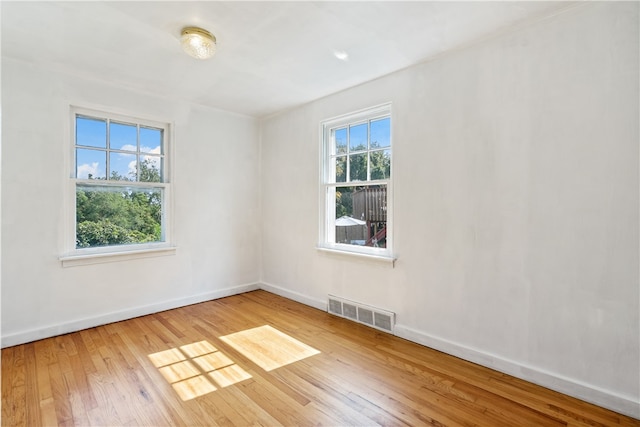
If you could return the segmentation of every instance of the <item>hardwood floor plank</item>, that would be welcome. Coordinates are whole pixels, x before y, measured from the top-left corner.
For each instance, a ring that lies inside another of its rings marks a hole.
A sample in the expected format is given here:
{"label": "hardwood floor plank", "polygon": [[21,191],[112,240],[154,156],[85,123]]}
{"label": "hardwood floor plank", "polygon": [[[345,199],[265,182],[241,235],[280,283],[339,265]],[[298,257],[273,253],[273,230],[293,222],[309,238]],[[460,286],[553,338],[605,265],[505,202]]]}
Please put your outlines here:
{"label": "hardwood floor plank", "polygon": [[[2,350],[2,426],[242,426],[342,425],[366,426],[540,426],[640,426],[640,421],[398,338],[263,291],[256,291],[89,329]],[[229,340],[229,336],[240,337],[240,341]]]}
{"label": "hardwood floor plank", "polygon": [[352,392],[348,392],[346,395],[355,407],[359,408],[358,410],[374,421],[377,424],[383,426],[411,426],[411,425],[397,417],[396,415],[390,412],[366,399],[362,395]]}
{"label": "hardwood floor plank", "polygon": [[154,316],[157,321],[168,331],[177,339],[181,339],[184,338],[184,334],[180,327],[174,324],[172,320],[169,316],[170,314],[163,313],[159,313]]}
{"label": "hardwood floor plank", "polygon": [[[58,425],[73,425],[73,413],[69,397],[71,393],[67,383],[64,378],[59,363],[53,363],[48,365],[48,373],[50,381],[50,384]],[[58,356],[58,360],[62,359]]]}
{"label": "hardwood floor plank", "polygon": [[[240,410],[221,396],[223,393],[216,393],[211,398],[203,399],[198,405],[202,411],[206,420],[212,425],[222,426],[233,425],[251,425],[254,418],[254,412],[252,409],[253,402],[247,402],[248,404]],[[237,399],[230,399],[235,403]]]}
{"label": "hardwood floor plank", "polygon": [[87,415],[90,421],[90,425],[124,425],[126,421],[130,421],[129,417],[125,420],[120,419],[119,415],[114,405],[109,396],[111,392],[110,387],[112,385],[110,382],[106,381],[104,377],[98,373],[93,373],[88,375],[88,382],[98,403],[97,407],[87,411]]}
{"label": "hardwood floor plank", "polygon": [[[90,373],[95,372],[95,368],[91,370],[86,370],[87,365],[83,363],[80,353],[75,355],[71,355],[69,358],[69,362],[75,383],[75,387],[78,391],[85,410],[89,410],[98,406],[97,402],[87,382],[87,374]],[[94,367],[92,363],[90,367]]]}
{"label": "hardwood floor plank", "polygon": [[84,404],[81,388],[77,386],[73,372],[64,372],[63,377],[68,386],[69,393],[69,397],[68,397],[72,415],[72,424],[78,426],[84,426],[89,425],[89,422],[87,414],[87,410]]}
{"label": "hardwood floor plank", "polygon": [[243,408],[242,412],[247,420],[247,425],[264,426],[281,426],[283,425],[266,410],[257,404],[238,387],[234,387],[227,390],[226,391],[225,399],[230,406]]}
{"label": "hardwood floor plank", "polygon": [[[39,402],[39,394],[37,380],[37,372],[35,346],[32,342],[24,345],[25,365],[25,396],[27,404],[25,410],[25,419],[26,421],[24,425],[31,426],[39,425],[40,423],[41,417],[39,405],[32,402]],[[3,362],[4,360],[4,350],[2,354]],[[3,396],[3,406],[5,401]],[[19,423],[12,425],[20,425]],[[13,400],[13,395],[12,398],[10,402]],[[5,390],[3,386],[3,392]]]}
{"label": "hardwood floor plank", "polygon": [[3,402],[7,401],[8,405],[2,404],[2,419],[9,419],[12,424],[19,425],[25,422],[26,391],[25,382],[25,363],[24,348],[14,348],[7,352],[7,357],[2,359],[2,396]]}
{"label": "hardwood floor plank", "polygon": [[28,405],[35,404],[39,404],[40,420],[41,425],[54,426],[58,425],[58,423],[52,389],[51,388],[51,380],[49,372],[49,365],[57,361],[51,349],[52,339],[45,339],[34,343],[36,358],[36,376],[35,381],[37,382],[38,398],[38,402],[27,402]]}
{"label": "hardwood floor plank", "polygon": [[304,365],[276,374],[282,377],[282,381],[293,387],[300,393],[304,393],[310,401],[310,405],[319,409],[322,413],[330,415],[336,420],[328,425],[400,425],[397,418],[389,417],[377,408],[366,410],[370,406],[353,398],[354,392],[347,392],[344,388],[344,383],[340,384],[338,380],[328,375],[321,379],[314,375],[310,375],[309,368]]}
{"label": "hardwood floor plank", "polygon": [[279,424],[286,426],[305,425],[314,425],[318,420],[318,418],[312,418],[309,410],[301,410],[299,405],[292,402],[288,402],[283,398],[283,394],[275,388],[264,382],[251,381],[238,384],[238,388],[253,402],[272,417],[277,420]]}

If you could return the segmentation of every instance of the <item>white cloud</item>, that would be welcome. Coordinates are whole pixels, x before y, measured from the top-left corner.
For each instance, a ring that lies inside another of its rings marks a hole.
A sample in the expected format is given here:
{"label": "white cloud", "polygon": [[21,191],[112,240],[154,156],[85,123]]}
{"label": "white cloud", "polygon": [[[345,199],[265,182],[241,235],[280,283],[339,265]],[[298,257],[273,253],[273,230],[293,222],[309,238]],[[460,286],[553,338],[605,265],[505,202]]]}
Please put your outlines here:
{"label": "white cloud", "polygon": [[[143,146],[140,147],[141,153],[159,154],[161,153],[159,145],[154,148]],[[135,145],[127,144],[119,148],[121,150],[136,152],[137,147]],[[129,154],[121,153],[119,154],[123,155],[127,155]]]}
{"label": "white cloud", "polygon": [[132,160],[128,165],[129,176],[134,177],[135,177],[137,171],[136,170],[136,160]]}
{"label": "white cloud", "polygon": [[152,149],[149,147],[141,147],[141,151],[143,151],[147,153],[155,154],[159,154],[161,153],[160,148],[160,146],[156,146],[156,147]]}
{"label": "white cloud", "polygon": [[77,170],[77,179],[88,179],[89,175],[91,175],[95,178],[97,177],[101,178],[103,176],[98,176],[98,172],[99,162],[94,162],[90,164],[86,164],[78,165]]}
{"label": "white cloud", "polygon": [[[127,144],[126,144],[121,147],[118,149],[129,151],[135,152],[137,148],[135,145]],[[123,154],[122,152],[121,154]]]}

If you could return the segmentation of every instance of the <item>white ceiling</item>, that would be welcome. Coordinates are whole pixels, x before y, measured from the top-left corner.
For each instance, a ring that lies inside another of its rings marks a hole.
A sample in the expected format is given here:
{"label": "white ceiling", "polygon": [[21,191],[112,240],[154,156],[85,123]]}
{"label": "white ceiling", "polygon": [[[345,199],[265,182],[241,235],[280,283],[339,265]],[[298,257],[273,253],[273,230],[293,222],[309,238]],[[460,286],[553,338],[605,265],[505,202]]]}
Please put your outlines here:
{"label": "white ceiling", "polygon": [[[184,2],[149,1],[139,2],[17,2],[1,1],[2,56],[34,62],[78,75],[107,81],[134,89],[253,116],[262,116],[308,102],[409,66],[514,25],[551,14],[571,3],[559,2],[433,2],[429,1],[285,2],[204,1]],[[212,59],[204,61],[193,59],[182,52],[179,43],[180,28],[189,25],[201,26],[214,34],[218,41],[218,52]],[[348,61],[336,59],[335,51],[348,52]]]}

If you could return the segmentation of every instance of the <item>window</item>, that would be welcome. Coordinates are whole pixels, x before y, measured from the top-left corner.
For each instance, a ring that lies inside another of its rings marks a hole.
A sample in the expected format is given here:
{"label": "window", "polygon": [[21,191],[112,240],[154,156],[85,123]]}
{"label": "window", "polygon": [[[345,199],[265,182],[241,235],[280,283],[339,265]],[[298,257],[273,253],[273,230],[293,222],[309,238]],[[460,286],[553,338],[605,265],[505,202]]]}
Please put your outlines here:
{"label": "window", "polygon": [[169,124],[155,122],[82,109],[72,109],[72,131],[74,168],[72,178],[75,196],[74,222],[75,242],[72,252],[76,254],[129,251],[139,249],[151,249],[164,246],[168,243],[167,210],[170,187],[168,176],[167,142],[169,135]]}
{"label": "window", "polygon": [[391,199],[390,194],[392,166],[391,143],[391,115],[390,104],[381,106],[322,122],[323,164],[323,185],[324,213],[321,228],[321,248],[391,257]]}

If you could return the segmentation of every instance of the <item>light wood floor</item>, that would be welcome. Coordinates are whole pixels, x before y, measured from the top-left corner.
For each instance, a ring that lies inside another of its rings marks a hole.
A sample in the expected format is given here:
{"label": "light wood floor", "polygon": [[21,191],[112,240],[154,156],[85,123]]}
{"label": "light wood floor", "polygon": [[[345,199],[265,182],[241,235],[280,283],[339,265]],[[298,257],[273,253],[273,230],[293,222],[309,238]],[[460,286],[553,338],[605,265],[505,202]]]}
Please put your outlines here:
{"label": "light wood floor", "polygon": [[260,290],[78,332],[2,350],[2,426],[174,425],[353,426],[383,425],[398,426],[446,425],[519,426],[640,426],[640,422],[592,405],[345,320]]}

